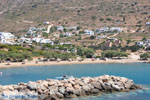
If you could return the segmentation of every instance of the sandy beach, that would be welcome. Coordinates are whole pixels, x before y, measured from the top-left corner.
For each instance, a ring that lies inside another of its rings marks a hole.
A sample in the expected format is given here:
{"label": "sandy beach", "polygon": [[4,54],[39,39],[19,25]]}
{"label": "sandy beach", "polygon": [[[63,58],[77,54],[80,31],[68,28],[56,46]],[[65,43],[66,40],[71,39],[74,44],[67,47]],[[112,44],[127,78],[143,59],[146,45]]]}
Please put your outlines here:
{"label": "sandy beach", "polygon": [[9,63],[2,63],[0,64],[0,68],[9,68],[18,67],[22,67],[37,66],[46,66],[57,65],[61,65],[76,64],[89,64],[104,63],[135,63],[142,62],[144,61],[129,59],[115,60],[109,59],[105,61],[103,60],[96,60],[92,61],[91,59],[86,59],[82,61],[58,61],[60,62],[54,61],[44,62],[40,62],[36,63],[36,60],[25,62],[25,64],[22,64],[22,62],[14,62],[16,63],[10,62],[8,66],[7,64]]}

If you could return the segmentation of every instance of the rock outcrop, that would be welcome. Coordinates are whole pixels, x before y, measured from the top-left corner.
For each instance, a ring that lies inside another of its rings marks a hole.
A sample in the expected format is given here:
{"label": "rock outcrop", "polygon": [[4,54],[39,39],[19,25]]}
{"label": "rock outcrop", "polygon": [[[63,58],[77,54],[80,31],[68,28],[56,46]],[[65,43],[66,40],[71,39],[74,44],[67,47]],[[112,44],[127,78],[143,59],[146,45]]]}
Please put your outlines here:
{"label": "rock outcrop", "polygon": [[140,89],[140,87],[133,82],[133,81],[123,77],[118,77],[114,76],[104,75],[105,76],[95,77],[90,77],[74,78],[72,77],[68,79],[64,80],[53,80],[55,79],[40,80],[36,82],[20,83],[18,85],[14,85],[0,86],[0,100],[42,100],[55,100],[69,98],[73,98],[81,96],[96,95],[103,92],[103,93],[108,92],[127,92],[133,90]]}

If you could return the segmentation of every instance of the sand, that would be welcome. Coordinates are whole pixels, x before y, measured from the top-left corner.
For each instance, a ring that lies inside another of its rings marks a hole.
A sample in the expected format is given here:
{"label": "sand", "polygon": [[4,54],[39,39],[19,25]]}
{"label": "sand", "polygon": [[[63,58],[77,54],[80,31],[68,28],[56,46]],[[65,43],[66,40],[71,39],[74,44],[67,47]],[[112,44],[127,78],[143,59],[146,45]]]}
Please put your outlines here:
{"label": "sand", "polygon": [[2,63],[0,64],[0,68],[9,68],[18,67],[22,67],[37,66],[46,66],[57,65],[61,65],[76,64],[89,64],[104,63],[133,63],[142,62],[144,61],[129,59],[115,60],[109,59],[105,61],[103,60],[96,60],[92,61],[91,59],[86,59],[82,61],[59,61],[61,62],[54,61],[44,62],[40,62],[36,63],[36,60],[25,62],[25,64],[22,64],[22,62],[18,62],[12,63],[14,62],[9,63],[11,65],[7,65],[8,63]]}

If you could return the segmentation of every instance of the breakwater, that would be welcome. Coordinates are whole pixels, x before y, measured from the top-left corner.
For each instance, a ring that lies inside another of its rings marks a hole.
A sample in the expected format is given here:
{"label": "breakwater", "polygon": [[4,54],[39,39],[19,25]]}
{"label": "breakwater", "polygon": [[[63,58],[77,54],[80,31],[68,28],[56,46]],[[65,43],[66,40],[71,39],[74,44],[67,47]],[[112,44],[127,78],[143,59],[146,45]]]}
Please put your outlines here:
{"label": "breakwater", "polygon": [[105,76],[93,77],[86,77],[78,78],[70,77],[69,79],[61,80],[48,79],[46,80],[40,80],[36,82],[32,82],[30,81],[27,83],[18,83],[18,85],[12,85],[0,86],[0,100],[23,100],[56,100],[60,99],[73,98],[81,96],[96,95],[100,93],[115,92],[126,92],[138,89],[140,89],[141,88],[132,81],[134,80],[126,79],[128,78],[114,76],[104,75]]}

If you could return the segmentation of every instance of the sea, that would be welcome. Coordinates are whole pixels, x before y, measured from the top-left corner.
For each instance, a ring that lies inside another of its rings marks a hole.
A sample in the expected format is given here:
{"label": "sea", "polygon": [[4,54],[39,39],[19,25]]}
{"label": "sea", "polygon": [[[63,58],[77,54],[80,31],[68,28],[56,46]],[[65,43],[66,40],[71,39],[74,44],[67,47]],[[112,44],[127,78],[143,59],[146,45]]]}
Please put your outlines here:
{"label": "sea", "polygon": [[35,81],[40,80],[50,79],[54,79],[57,77],[59,77],[65,75],[72,75],[72,76],[80,78],[81,77],[94,77],[104,75],[112,75],[124,77],[131,79],[137,84],[142,85],[144,88],[144,90],[140,90],[124,93],[118,93],[102,94],[98,96],[92,96],[76,98],[72,99],[73,100],[150,100],[150,64],[148,63],[132,63],[128,64],[78,64],[62,65],[40,66],[36,67],[32,66],[16,68],[12,68],[0,69],[0,72],[4,72],[2,73],[4,74],[0,75],[0,84],[3,85],[17,84],[21,82]]}

